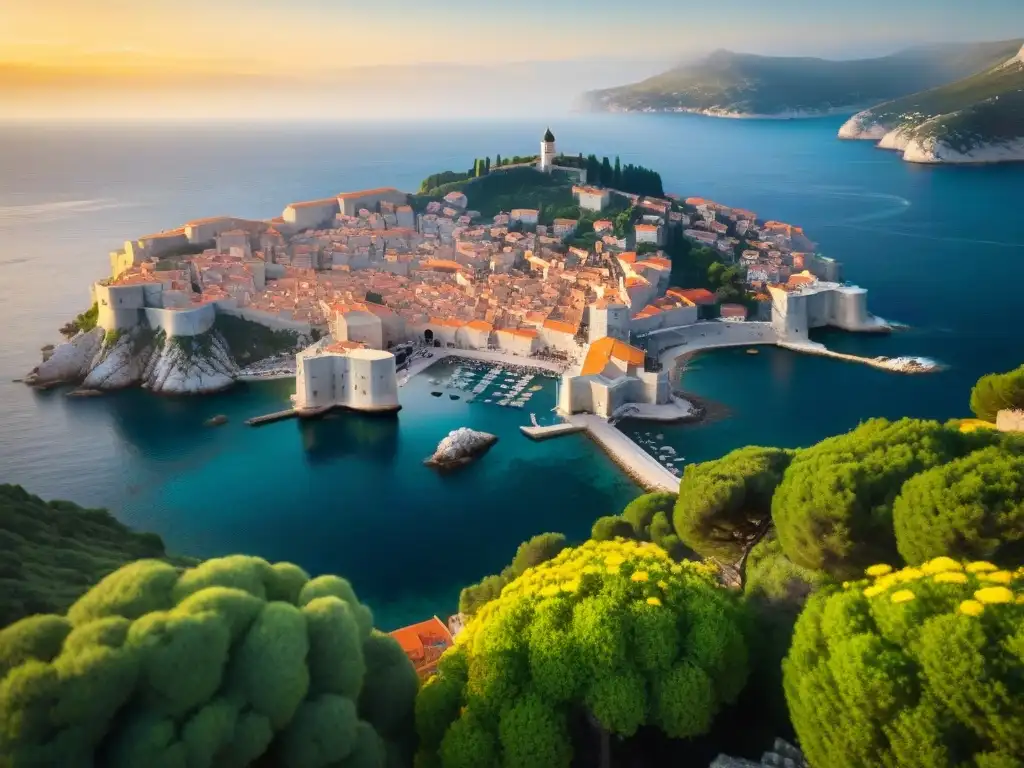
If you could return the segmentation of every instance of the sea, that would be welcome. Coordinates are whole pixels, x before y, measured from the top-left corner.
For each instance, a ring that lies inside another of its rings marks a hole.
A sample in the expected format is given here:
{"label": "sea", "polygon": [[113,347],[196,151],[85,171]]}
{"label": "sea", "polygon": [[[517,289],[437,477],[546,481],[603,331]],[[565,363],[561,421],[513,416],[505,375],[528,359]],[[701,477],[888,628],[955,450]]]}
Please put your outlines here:
{"label": "sea", "polygon": [[[293,390],[290,380],[242,385],[225,394],[188,399],[128,391],[93,399],[69,399],[60,391],[37,393],[14,381],[38,363],[41,346],[60,340],[56,329],[89,305],[89,284],[109,271],[108,253],[127,239],[208,215],[275,216],[290,202],[383,185],[415,191],[424,176],[440,170],[469,168],[475,157],[532,153],[547,126],[531,121],[407,122],[333,124],[0,124],[0,482],[17,483],[40,495],[107,509],[130,526],[162,535],[170,551],[201,557],[243,552],[297,563],[312,573],[338,573],[349,578],[384,630],[456,609],[459,588],[507,565],[519,543],[537,532],[561,531],[574,541],[585,538],[594,518],[617,512],[641,491],[586,437],[575,435],[535,444],[518,433],[532,411],[543,417],[554,404],[554,382],[538,378],[536,395],[521,409],[448,396],[455,364],[442,362],[401,389],[402,412],[392,420],[346,414],[315,423],[283,422],[255,429],[243,419],[282,408]],[[683,466],[750,444],[802,447],[876,416],[946,419],[967,416],[970,387],[978,376],[1024,363],[1021,271],[1024,266],[1023,165],[922,168],[865,143],[836,140],[840,119],[792,121],[726,120],[684,115],[576,115],[551,120],[561,152],[606,155],[659,170],[667,192],[702,196],[802,226],[823,253],[843,261],[847,278],[869,289],[869,309],[902,327],[887,337],[824,332],[815,337],[835,349],[866,356],[924,355],[944,364],[940,373],[912,376],[776,349],[716,351],[692,360],[680,386],[721,406],[728,416],[697,425],[667,426],[624,421],[620,427],[655,453],[670,445]],[[493,432],[500,440],[481,461],[456,473],[439,474],[422,463],[446,432],[462,426]],[[202,426],[215,413],[230,417],[225,427]]]}

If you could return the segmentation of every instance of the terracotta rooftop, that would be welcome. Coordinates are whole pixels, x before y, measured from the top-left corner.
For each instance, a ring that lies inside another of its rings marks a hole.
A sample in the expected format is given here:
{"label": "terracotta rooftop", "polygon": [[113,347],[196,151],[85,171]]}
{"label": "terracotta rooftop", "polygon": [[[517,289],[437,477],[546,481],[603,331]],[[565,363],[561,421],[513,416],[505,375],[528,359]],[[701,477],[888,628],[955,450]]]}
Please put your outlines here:
{"label": "terracotta rooftop", "polygon": [[632,366],[642,367],[644,363],[644,351],[611,337],[604,337],[591,344],[581,371],[582,376],[600,374],[607,366],[612,359],[618,360]]}

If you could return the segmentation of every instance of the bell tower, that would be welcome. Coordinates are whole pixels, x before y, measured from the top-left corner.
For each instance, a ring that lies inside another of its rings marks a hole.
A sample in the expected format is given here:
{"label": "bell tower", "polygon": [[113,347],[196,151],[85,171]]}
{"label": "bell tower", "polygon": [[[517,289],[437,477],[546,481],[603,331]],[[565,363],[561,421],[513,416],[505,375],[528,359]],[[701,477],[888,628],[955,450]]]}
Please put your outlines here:
{"label": "bell tower", "polygon": [[540,146],[540,171],[550,173],[556,156],[556,151],[555,138],[549,127],[542,138]]}

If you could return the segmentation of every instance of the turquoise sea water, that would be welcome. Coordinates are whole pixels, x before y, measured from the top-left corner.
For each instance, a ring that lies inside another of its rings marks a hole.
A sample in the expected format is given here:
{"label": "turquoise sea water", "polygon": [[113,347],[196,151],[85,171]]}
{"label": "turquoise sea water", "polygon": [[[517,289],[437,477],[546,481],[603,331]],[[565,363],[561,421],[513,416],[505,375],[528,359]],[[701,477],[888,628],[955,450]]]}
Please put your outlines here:
{"label": "turquoise sea water", "polygon": [[[56,329],[88,303],[88,284],[108,270],[106,253],[125,239],[211,214],[276,216],[287,202],[388,183],[411,191],[428,172],[466,166],[474,156],[533,152],[544,125],[502,123],[305,126],[0,126],[0,409],[0,482],[19,482],[40,495],[110,508],[122,521],[163,535],[172,550],[202,556],[241,551],[297,562],[312,571],[349,575],[385,627],[452,610],[459,587],[505,565],[520,540],[551,529],[582,538],[595,517],[619,510],[638,490],[585,438],[574,436],[536,445],[519,436],[517,427],[553,403],[551,384],[523,410],[431,397],[428,377],[416,378],[400,392],[404,410],[392,421],[346,415],[318,423],[285,422],[253,430],[242,419],[280,408],[291,391],[289,381],[246,386],[216,397],[185,400],[156,398],[135,390],[99,399],[72,400],[9,383],[37,363],[39,346],[56,340]],[[707,460],[748,442],[804,446],[874,415],[945,418],[966,415],[969,386],[982,372],[1011,368],[1024,360],[1019,279],[1024,243],[1024,218],[1018,214],[1024,166],[952,169],[913,167],[867,144],[837,142],[838,119],[800,122],[717,120],[685,116],[574,117],[553,125],[561,150],[614,155],[661,170],[667,191],[706,196],[804,226],[823,252],[845,261],[849,278],[867,287],[872,311],[911,327],[887,338],[823,334],[830,347],[865,355],[926,354],[950,366],[943,374],[912,377],[778,350],[717,352],[699,357],[686,375],[685,388],[729,405],[733,418],[707,425],[656,428],[624,423],[625,431],[659,432],[689,460]],[[420,464],[446,432],[462,425],[497,433],[501,440],[481,461],[457,475],[440,476]],[[203,428],[203,420],[220,412],[231,417],[225,428]]]}

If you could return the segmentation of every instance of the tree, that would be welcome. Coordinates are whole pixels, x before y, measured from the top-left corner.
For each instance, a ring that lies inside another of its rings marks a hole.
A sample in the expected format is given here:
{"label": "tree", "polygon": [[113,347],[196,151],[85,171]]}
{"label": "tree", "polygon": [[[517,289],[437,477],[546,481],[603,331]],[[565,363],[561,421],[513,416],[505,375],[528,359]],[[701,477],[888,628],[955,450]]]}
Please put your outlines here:
{"label": "tree", "polygon": [[604,157],[602,161],[599,174],[600,182],[602,186],[610,186],[613,181],[613,170],[608,157]]}
{"label": "tree", "polygon": [[500,154],[499,153],[496,157],[495,162],[495,167],[501,167],[503,163],[502,164],[502,159]]}
{"label": "tree", "polygon": [[1023,572],[996,571],[989,563],[963,564],[942,556],[917,567],[889,574],[883,565],[870,570],[877,578],[848,583],[845,589],[820,593],[812,598],[797,622],[792,647],[783,665],[784,689],[795,730],[809,763],[816,766],[918,766],[931,768],[1020,766],[1024,750],[1024,604],[1013,596],[1024,584]]}
{"label": "tree", "polygon": [[1024,456],[996,446],[992,446],[946,464],[931,468],[909,479],[903,486],[893,505],[893,521],[898,550],[904,561],[912,565],[943,555],[968,559],[982,559],[1012,567],[1024,561]]}
{"label": "tree", "polygon": [[604,516],[595,521],[592,527],[591,538],[597,541],[609,541],[618,538],[632,539],[637,537],[632,525],[620,516]]}
{"label": "tree", "polygon": [[489,157],[485,157],[484,175],[488,174],[490,170],[491,162]]}
{"label": "tree", "polygon": [[994,423],[999,410],[1024,409],[1024,365],[1012,371],[1000,374],[996,373],[981,376],[971,391],[970,406],[977,418]]}
{"label": "tree", "polygon": [[622,170],[619,156],[616,156],[614,166],[613,173],[612,186],[617,189],[620,188],[622,181]]}
{"label": "tree", "polygon": [[271,753],[280,766],[358,766],[383,764],[386,754],[395,759],[409,753],[417,677],[398,642],[373,630],[371,611],[359,602],[347,581],[332,575],[311,579],[297,566],[242,555],[209,560],[184,572],[157,560],[139,560],[107,576],[69,608],[66,616],[45,615],[26,618],[0,632],[0,764],[13,766],[46,765],[168,766],[249,766]]}
{"label": "tree", "polygon": [[980,433],[964,434],[933,421],[871,419],[845,435],[829,438],[795,455],[772,499],[772,516],[784,551],[793,562],[808,569],[826,572],[839,579],[852,577],[871,564],[898,560],[891,508],[905,481],[920,472],[966,454]]}
{"label": "tree", "polygon": [[632,525],[637,539],[650,542],[650,528],[656,514],[660,512],[671,516],[677,498],[676,494],[665,492],[656,492],[641,495],[628,504],[622,512],[622,517]]}
{"label": "tree", "polygon": [[527,541],[520,544],[511,563],[498,575],[487,576],[477,584],[466,587],[460,592],[459,607],[460,612],[471,615],[488,602],[499,596],[504,586],[527,570],[551,559],[561,552],[568,545],[564,535],[559,533],[544,533],[533,537]]}
{"label": "tree", "polygon": [[45,501],[16,485],[0,485],[0,628],[32,614],[64,612],[94,584],[127,563],[142,558],[161,558],[179,566],[186,566],[195,562],[187,558],[171,558],[166,553],[161,538],[154,533],[136,533],[118,521],[106,510],[84,508],[67,501]]}
{"label": "tree", "polygon": [[735,596],[717,584],[711,567],[696,563],[673,563],[662,549],[646,542],[589,542],[523,573],[471,620],[442,660],[437,678],[424,689],[416,710],[421,757],[439,752],[441,768],[472,765],[569,766],[574,752],[568,723],[583,713],[603,732],[631,736],[643,725],[652,725],[675,739],[705,734],[718,711],[738,696],[747,675],[747,652]]}
{"label": "tree", "polygon": [[719,558],[730,563],[738,562],[766,532],[771,523],[772,496],[792,458],[792,452],[784,449],[753,447],[745,447],[731,452],[720,459],[687,466],[684,471],[673,515],[674,530],[684,544],[703,556]]}

